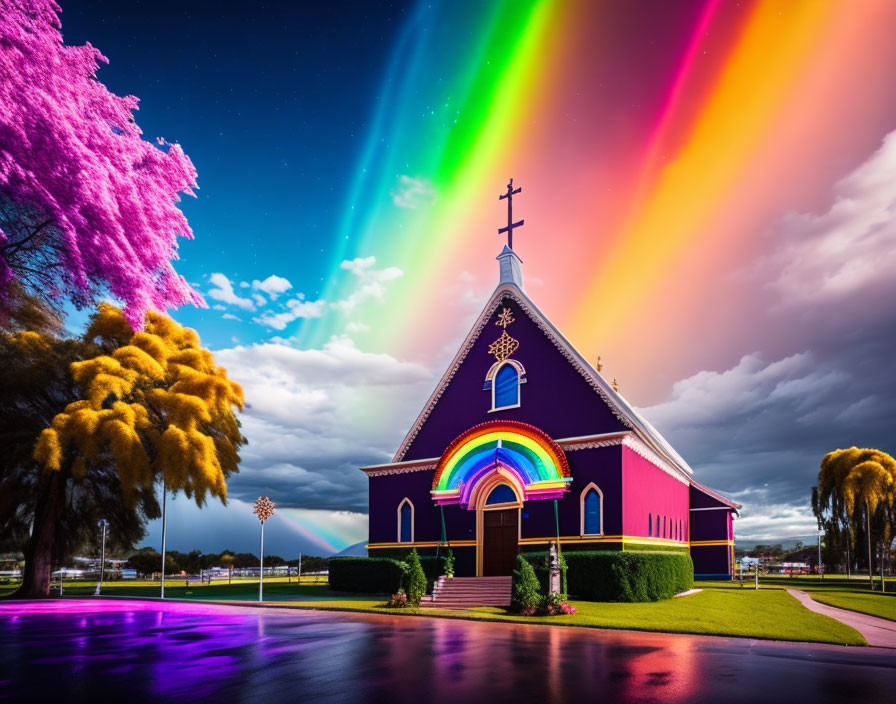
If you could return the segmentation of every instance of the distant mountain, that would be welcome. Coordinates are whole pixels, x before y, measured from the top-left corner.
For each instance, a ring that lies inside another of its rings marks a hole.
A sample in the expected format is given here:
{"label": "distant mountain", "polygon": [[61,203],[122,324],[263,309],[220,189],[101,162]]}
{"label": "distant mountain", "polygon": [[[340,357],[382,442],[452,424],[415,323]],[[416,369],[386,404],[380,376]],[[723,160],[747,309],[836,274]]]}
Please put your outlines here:
{"label": "distant mountain", "polygon": [[358,556],[367,557],[367,551],[366,547],[367,541],[363,541],[344,548],[344,549],[336,553],[331,557],[350,556]]}

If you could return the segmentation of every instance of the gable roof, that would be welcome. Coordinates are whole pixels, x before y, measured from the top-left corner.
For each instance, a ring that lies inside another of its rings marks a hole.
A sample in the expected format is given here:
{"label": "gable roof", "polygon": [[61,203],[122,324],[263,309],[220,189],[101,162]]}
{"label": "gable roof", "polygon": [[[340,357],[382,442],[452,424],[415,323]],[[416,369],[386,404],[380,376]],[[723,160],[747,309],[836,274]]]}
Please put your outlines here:
{"label": "gable roof", "polygon": [[632,431],[642,442],[679,471],[690,478],[694,472],[685,461],[647,420],[642,417],[600,374],[562,334],[514,282],[503,282],[496,288],[480,315],[395,454],[392,462],[401,462],[409,448],[487,324],[494,309],[505,298],[513,300],[530,318],[567,360],[573,368],[581,374],[595,392],[600,396],[620,422]]}

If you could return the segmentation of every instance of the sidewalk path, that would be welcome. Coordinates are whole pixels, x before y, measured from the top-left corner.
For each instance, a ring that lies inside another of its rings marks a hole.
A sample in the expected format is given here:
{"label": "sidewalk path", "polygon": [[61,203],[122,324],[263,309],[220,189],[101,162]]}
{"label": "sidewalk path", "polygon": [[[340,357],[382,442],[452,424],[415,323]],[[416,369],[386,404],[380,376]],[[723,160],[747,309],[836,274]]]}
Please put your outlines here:
{"label": "sidewalk path", "polygon": [[823,604],[812,599],[808,593],[800,590],[787,588],[787,592],[796,598],[809,610],[831,617],[857,630],[867,641],[870,646],[884,647],[896,649],[896,622],[860,613]]}

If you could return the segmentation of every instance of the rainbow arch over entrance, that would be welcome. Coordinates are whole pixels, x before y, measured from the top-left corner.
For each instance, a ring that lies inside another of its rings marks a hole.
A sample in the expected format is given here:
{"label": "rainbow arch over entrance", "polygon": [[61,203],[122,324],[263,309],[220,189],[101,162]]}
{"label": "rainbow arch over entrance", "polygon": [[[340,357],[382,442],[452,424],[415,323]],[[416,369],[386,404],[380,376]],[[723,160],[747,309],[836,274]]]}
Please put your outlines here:
{"label": "rainbow arch over entrance", "polygon": [[517,421],[491,421],[473,427],[454,440],[444,452],[436,468],[431,493],[434,500],[440,505],[459,504],[465,507],[469,506],[477,488],[483,479],[497,473],[503,476],[516,492],[520,500],[559,498],[568,488],[572,480],[566,456],[558,444],[537,427]]}

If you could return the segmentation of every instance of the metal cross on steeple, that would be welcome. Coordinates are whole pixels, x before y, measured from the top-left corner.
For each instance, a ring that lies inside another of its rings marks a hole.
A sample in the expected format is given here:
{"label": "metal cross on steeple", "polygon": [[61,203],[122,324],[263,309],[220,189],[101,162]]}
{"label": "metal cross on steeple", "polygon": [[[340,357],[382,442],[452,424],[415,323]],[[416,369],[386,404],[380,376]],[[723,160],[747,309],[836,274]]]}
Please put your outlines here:
{"label": "metal cross on steeple", "polygon": [[508,237],[508,246],[512,251],[512,237],[513,229],[524,225],[524,219],[514,223],[512,217],[512,196],[521,192],[521,188],[513,189],[513,179],[511,178],[508,184],[506,193],[499,196],[499,200],[507,199],[508,217],[507,226],[499,229],[499,234],[507,233]]}

